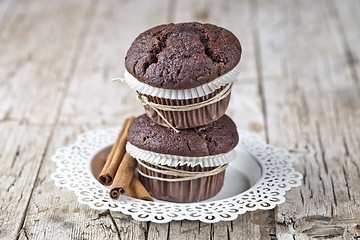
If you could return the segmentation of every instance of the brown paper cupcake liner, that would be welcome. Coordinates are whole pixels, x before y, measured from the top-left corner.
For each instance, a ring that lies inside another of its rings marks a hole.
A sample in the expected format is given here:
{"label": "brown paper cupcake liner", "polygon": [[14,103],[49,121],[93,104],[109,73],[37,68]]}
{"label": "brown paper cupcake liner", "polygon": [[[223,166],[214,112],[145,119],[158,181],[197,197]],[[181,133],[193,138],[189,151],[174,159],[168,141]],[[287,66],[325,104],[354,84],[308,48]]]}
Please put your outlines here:
{"label": "brown paper cupcake liner", "polygon": [[[219,101],[195,110],[187,111],[170,111],[158,110],[168,122],[174,127],[178,129],[194,128],[195,127],[206,125],[217,120],[224,115],[227,109],[230,99],[231,93]],[[147,95],[148,100],[155,103],[164,105],[175,106],[182,106],[200,102],[204,101],[213,97],[227,86],[223,86],[212,93],[200,98],[179,100],[171,99],[160,98]],[[158,114],[158,113],[148,106],[146,104],[144,107],[147,115],[156,123],[165,127],[169,127]]]}
{"label": "brown paper cupcake liner", "polygon": [[[171,182],[149,178],[140,174],[139,173],[139,178],[143,185],[150,193],[154,197],[160,200],[183,203],[196,202],[200,201],[205,200],[214,196],[220,191],[222,187],[224,182],[225,170],[221,172],[213,175],[192,180],[184,181]],[[153,171],[139,164],[138,166],[138,170],[147,175],[155,177],[166,178],[172,179],[177,177],[164,174]],[[171,168],[175,169],[194,172],[200,172],[211,171],[217,167],[207,167],[203,168],[199,166],[192,167],[185,165],[181,166]],[[140,161],[144,164],[153,168],[159,169],[156,165],[150,164],[144,161]]]}

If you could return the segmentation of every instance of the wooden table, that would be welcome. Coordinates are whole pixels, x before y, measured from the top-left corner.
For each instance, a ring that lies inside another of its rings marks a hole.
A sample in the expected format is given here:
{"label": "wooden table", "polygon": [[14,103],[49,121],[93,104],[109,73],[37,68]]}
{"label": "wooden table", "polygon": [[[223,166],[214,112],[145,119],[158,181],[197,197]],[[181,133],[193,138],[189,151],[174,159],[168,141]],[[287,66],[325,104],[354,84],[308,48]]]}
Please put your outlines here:
{"label": "wooden table", "polygon": [[[69,0],[48,1],[2,0],[0,4],[0,138],[0,239],[264,239],[360,239],[360,231],[354,227],[360,223],[360,7],[359,0],[304,0],[212,1],[172,0],[142,1],[116,0],[101,1]],[[110,79],[124,75],[124,56],[130,44],[139,33],[160,23],[184,21],[210,22],[227,28],[237,35],[243,45],[242,71],[234,88],[228,113],[234,120],[239,128],[257,132],[271,144],[288,149],[298,158],[294,167],[304,175],[303,185],[286,193],[286,202],[271,211],[258,211],[240,215],[235,221],[212,224],[189,221],[176,221],[166,224],[139,222],[119,212],[96,211],[78,203],[73,192],[55,187],[50,177],[57,167],[49,160],[56,149],[74,142],[79,133],[95,128],[119,126],[127,116],[141,114],[143,109],[128,86],[113,84]]]}

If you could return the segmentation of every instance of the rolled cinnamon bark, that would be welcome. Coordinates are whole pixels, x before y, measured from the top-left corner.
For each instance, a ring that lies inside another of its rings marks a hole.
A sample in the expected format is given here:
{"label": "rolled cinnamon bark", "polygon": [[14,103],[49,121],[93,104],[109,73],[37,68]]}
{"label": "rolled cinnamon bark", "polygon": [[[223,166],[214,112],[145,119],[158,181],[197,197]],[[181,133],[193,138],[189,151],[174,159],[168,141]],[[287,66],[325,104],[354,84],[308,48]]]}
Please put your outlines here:
{"label": "rolled cinnamon bark", "polygon": [[125,147],[127,139],[127,131],[131,123],[134,119],[135,117],[133,116],[129,118],[128,118],[124,121],[123,125],[119,133],[118,137],[111,150],[110,154],[106,157],[106,162],[98,178],[99,182],[103,184],[104,185],[111,185],[113,181],[116,171],[117,171],[125,153]]}
{"label": "rolled cinnamon bark", "polygon": [[110,197],[113,199],[118,199],[120,195],[125,194],[127,191],[134,175],[136,168],[137,163],[135,159],[131,157],[129,153],[125,153],[124,157],[116,173],[110,192]]}
{"label": "rolled cinnamon bark", "polygon": [[129,196],[135,198],[148,201],[154,201],[150,194],[149,193],[142,184],[136,176],[133,176],[133,177],[130,184],[128,189],[126,191]]}

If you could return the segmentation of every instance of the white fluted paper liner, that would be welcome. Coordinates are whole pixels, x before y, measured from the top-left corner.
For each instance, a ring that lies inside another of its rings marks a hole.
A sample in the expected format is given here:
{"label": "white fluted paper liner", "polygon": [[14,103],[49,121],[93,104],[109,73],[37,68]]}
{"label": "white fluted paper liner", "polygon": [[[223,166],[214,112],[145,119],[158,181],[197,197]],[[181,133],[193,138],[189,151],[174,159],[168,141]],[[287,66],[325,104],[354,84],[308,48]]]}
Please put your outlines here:
{"label": "white fluted paper liner", "polygon": [[134,158],[153,164],[157,164],[169,166],[174,167],[184,165],[186,164],[191,167],[198,165],[202,167],[210,167],[221,166],[230,162],[236,158],[236,152],[234,149],[227,153],[200,157],[193,157],[181,156],[166,154],[157,153],[139,148],[135,146],[128,142],[127,141],[126,151]]}
{"label": "white fluted paper liner", "polygon": [[210,82],[194,88],[177,90],[171,89],[165,89],[154,87],[139,81],[133,76],[125,69],[124,77],[128,85],[133,89],[143,94],[161,98],[170,99],[190,99],[197,98],[205,96],[226,85],[230,83],[235,81],[240,71],[239,63],[232,70],[225,74],[217,78]]}

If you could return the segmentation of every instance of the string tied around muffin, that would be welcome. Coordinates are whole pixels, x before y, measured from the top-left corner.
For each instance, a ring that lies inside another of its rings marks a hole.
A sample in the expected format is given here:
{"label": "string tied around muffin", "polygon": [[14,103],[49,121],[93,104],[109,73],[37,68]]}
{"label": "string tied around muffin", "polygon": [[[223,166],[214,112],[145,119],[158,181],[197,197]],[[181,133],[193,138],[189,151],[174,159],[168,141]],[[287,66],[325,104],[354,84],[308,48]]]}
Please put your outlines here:
{"label": "string tied around muffin", "polygon": [[[177,133],[179,133],[179,130],[172,125],[164,116],[160,111],[178,111],[176,112],[183,111],[189,111],[196,110],[203,107],[210,105],[222,100],[228,96],[231,92],[231,90],[233,86],[233,82],[227,84],[219,93],[212,97],[206,100],[196,103],[189,104],[185,105],[180,105],[176,106],[159,104],[154,102],[150,101],[146,95],[141,93],[138,91],[136,91],[138,100],[140,101],[142,105],[151,107],[165,123],[167,125]],[[112,79],[112,82],[126,82],[126,78],[118,77],[120,78],[116,78]]]}
{"label": "string tied around muffin", "polygon": [[228,84],[219,92],[219,93],[212,97],[206,100],[196,103],[189,104],[185,105],[180,105],[174,106],[170,105],[166,105],[155,103],[149,100],[147,96],[137,91],[138,97],[138,99],[143,105],[151,107],[161,118],[168,126],[176,132],[179,133],[179,130],[174,127],[163,115],[160,111],[190,111],[198,109],[215,103],[227,97],[231,92],[231,90],[233,86],[233,82]]}
{"label": "string tied around muffin", "polygon": [[138,169],[138,173],[143,176],[151,179],[170,182],[174,182],[187,181],[198,179],[204,177],[212,176],[222,172],[223,171],[228,167],[228,164],[223,165],[215,168],[209,171],[199,172],[192,172],[173,168],[162,165],[152,164],[152,165],[156,167],[152,167],[144,163],[140,160],[136,159],[139,165],[140,165],[149,170],[166,175],[176,177],[178,178],[167,178],[152,176],[147,174],[143,172]]}
{"label": "string tied around muffin", "polygon": [[[144,94],[143,97],[147,99],[142,100],[142,97],[140,97],[141,93],[140,94],[137,90],[138,98],[143,105],[147,105],[154,109],[157,113],[167,125],[177,133],[179,133],[179,130],[174,127],[156,108],[150,105],[151,102],[150,102]],[[121,81],[122,82],[126,82],[126,79],[124,78],[120,77],[118,78],[114,78],[113,77],[112,82],[117,82]]]}

